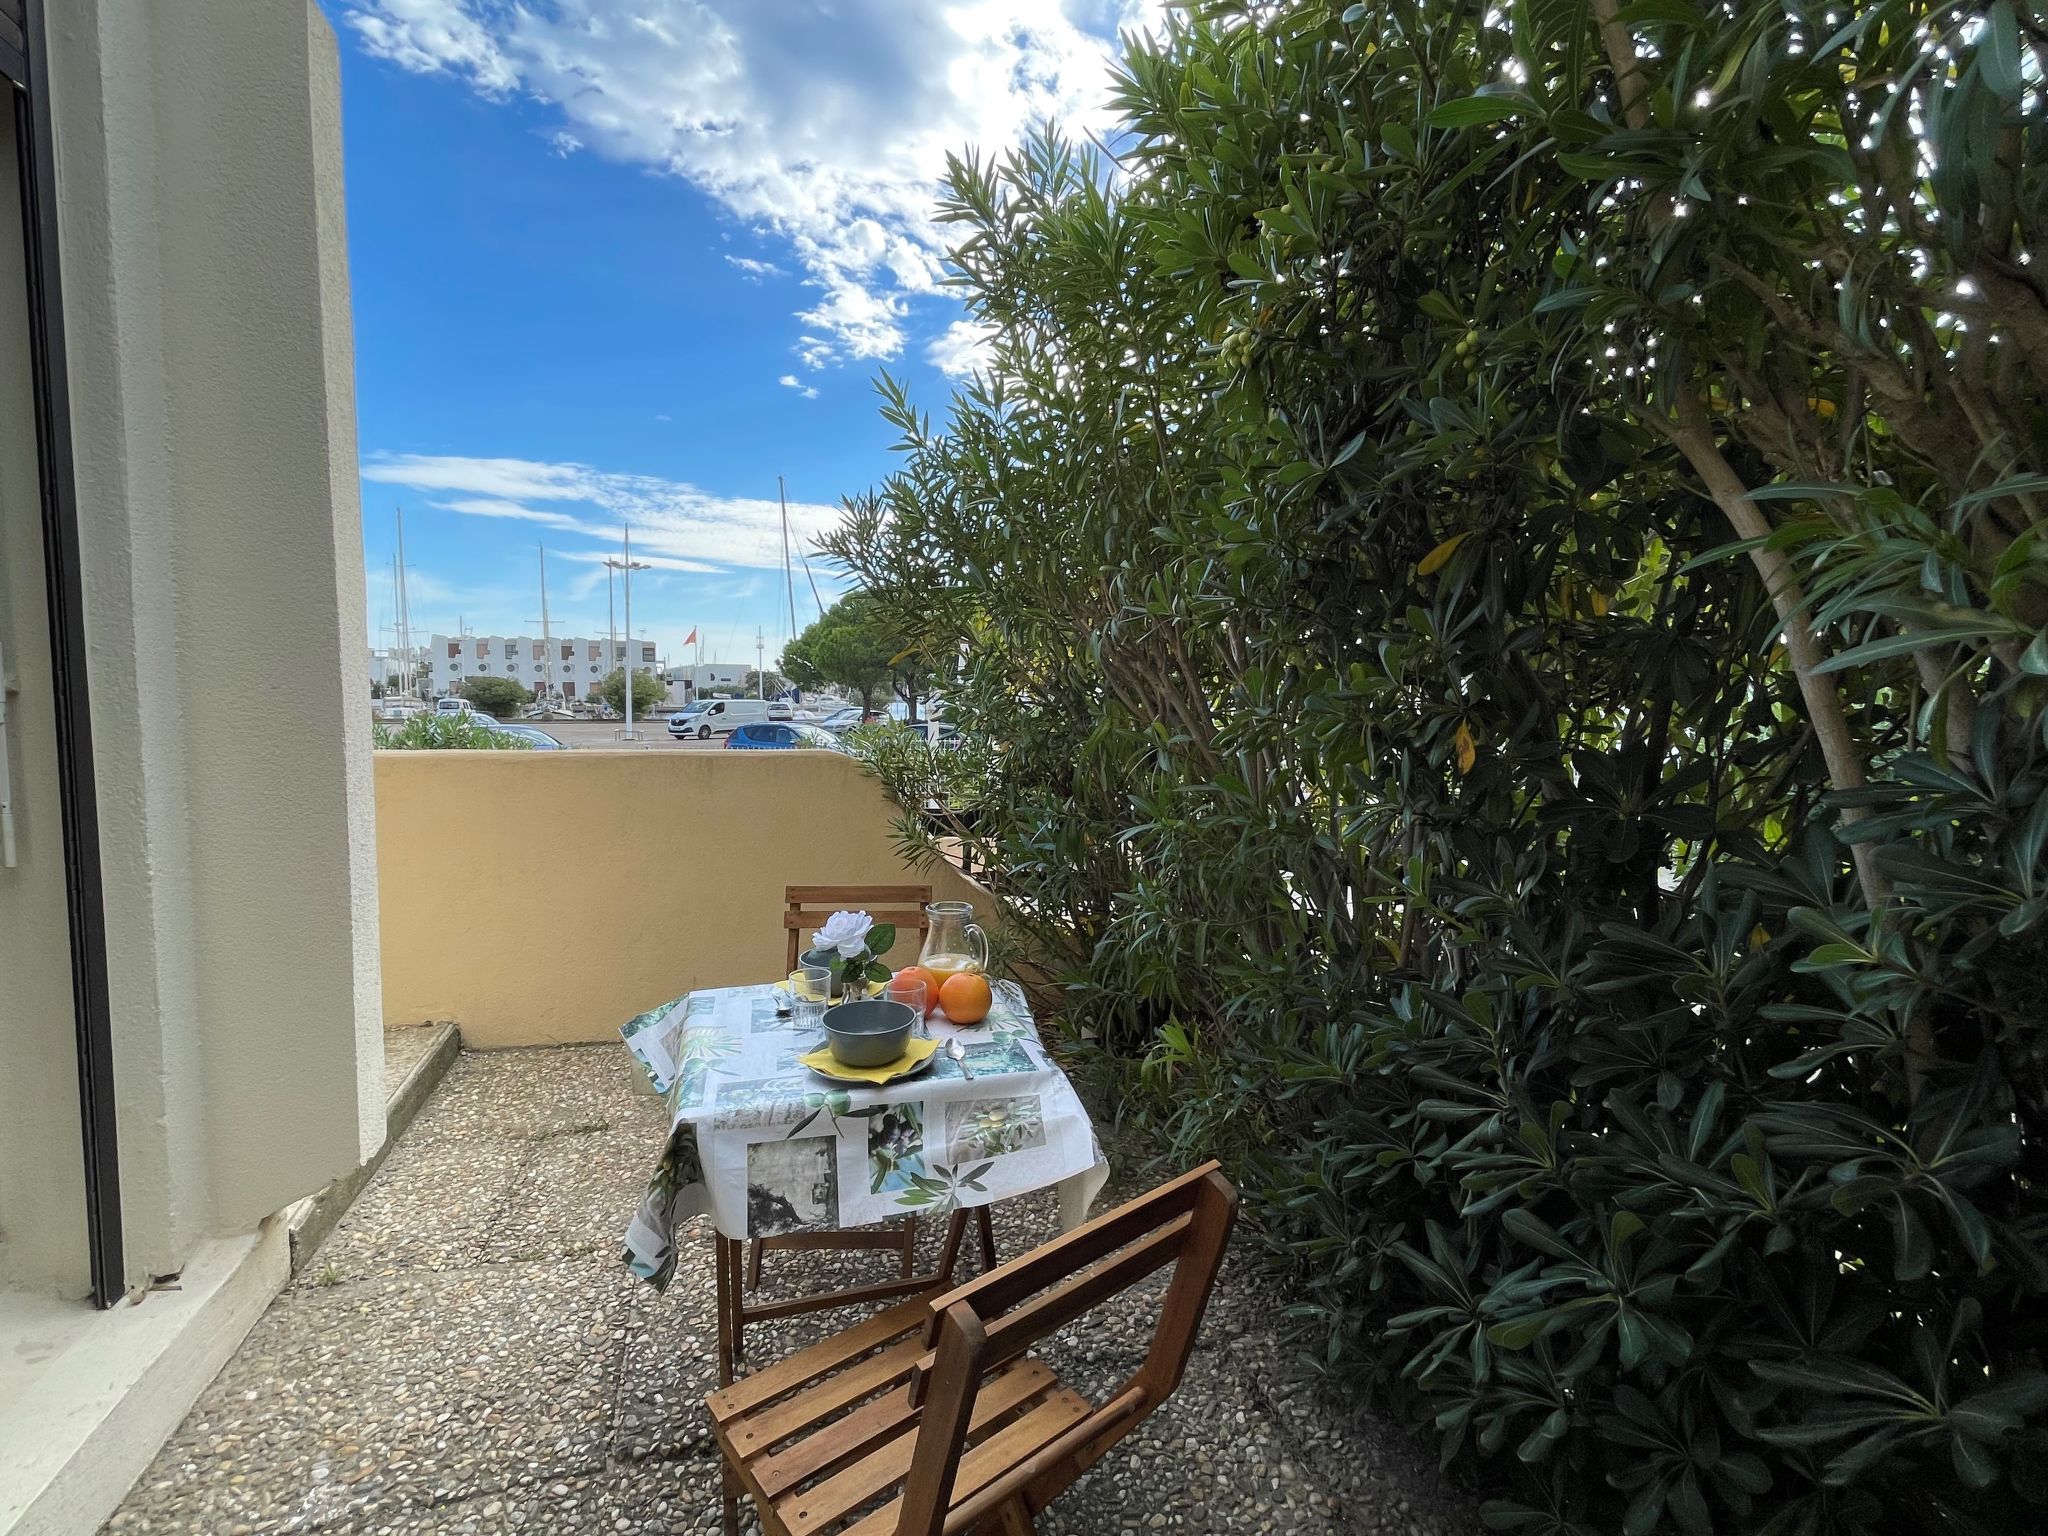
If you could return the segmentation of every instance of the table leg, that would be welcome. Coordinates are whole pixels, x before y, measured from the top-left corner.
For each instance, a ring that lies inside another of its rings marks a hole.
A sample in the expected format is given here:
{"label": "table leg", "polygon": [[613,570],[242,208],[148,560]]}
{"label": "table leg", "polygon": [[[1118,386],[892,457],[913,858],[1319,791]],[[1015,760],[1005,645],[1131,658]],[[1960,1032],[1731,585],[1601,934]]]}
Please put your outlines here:
{"label": "table leg", "polygon": [[997,1267],[998,1259],[990,1208],[986,1205],[975,1208],[982,1259],[982,1273],[986,1273]]}
{"label": "table leg", "polygon": [[736,1361],[742,1346],[741,1335],[742,1324],[738,1314],[738,1245],[714,1232],[718,1384],[722,1387],[731,1385],[736,1378]]}
{"label": "table leg", "polygon": [[940,1286],[950,1286],[960,1247],[964,1237],[968,1215],[966,1208],[956,1208],[950,1216],[939,1267],[936,1273]]}

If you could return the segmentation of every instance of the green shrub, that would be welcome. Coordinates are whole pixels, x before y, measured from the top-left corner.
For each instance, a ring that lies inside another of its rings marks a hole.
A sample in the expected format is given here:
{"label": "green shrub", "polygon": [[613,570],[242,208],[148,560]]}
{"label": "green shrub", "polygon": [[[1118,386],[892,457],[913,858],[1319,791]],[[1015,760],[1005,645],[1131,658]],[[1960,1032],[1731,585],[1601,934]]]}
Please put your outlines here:
{"label": "green shrub", "polygon": [[1069,1035],[1179,1156],[1224,1155],[1275,1253],[1295,1269],[1313,1344],[1332,1370],[1427,1415],[1499,1528],[1530,1531],[2006,1532],[2048,1520],[2046,1158],[2048,580],[2039,546],[2048,428],[2039,19],[2015,7],[1538,4],[1198,5],[1126,58],[1119,176],[1051,136],[999,163],[957,162],[946,200],[965,297],[993,333],[989,366],[937,428],[885,382],[904,461],[828,543],[920,650],[964,733],[993,743],[967,843],[997,872],[1011,935],[1063,980]]}
{"label": "green shrub", "polygon": [[467,714],[442,715],[420,712],[396,727],[383,722],[373,723],[373,746],[379,750],[531,750],[531,743],[516,735],[495,730]]}
{"label": "green shrub", "polygon": [[[667,697],[666,682],[656,673],[636,668],[633,674],[633,701],[636,718],[646,718],[665,710]],[[616,713],[623,714],[625,707],[625,669],[619,667],[605,676],[590,692],[590,697],[606,704]]]}
{"label": "green shrub", "polygon": [[486,676],[472,676],[456,684],[455,692],[478,708],[499,719],[508,719],[524,706],[532,702],[534,695],[521,684],[510,678]]}

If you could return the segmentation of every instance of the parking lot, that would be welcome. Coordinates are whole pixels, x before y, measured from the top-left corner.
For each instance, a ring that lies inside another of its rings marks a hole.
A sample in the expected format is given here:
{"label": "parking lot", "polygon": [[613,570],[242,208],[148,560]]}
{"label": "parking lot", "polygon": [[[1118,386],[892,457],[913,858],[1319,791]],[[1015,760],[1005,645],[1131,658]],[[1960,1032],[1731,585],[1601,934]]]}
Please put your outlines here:
{"label": "parking lot", "polygon": [[680,750],[721,750],[724,746],[724,739],[714,737],[711,741],[678,740],[670,736],[666,724],[666,714],[647,720],[636,720],[634,727],[636,741],[623,741],[625,727],[623,721],[537,721],[533,723],[572,748],[594,748]]}
{"label": "parking lot", "polygon": [[[505,723],[529,726],[545,731],[567,746],[578,749],[645,750],[723,750],[726,744],[724,736],[715,736],[708,741],[692,738],[680,740],[670,736],[667,726],[670,711],[664,710],[648,718],[635,720],[635,741],[624,740],[624,721],[569,720],[529,720],[517,716]],[[388,726],[399,722],[385,721]]]}

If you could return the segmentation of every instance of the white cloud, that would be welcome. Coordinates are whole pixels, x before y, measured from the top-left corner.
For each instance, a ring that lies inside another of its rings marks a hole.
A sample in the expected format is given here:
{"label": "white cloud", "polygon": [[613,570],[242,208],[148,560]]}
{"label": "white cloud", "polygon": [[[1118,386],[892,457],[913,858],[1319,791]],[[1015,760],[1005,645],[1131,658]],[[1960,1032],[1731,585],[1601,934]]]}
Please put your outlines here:
{"label": "white cloud", "polygon": [[[661,555],[648,555],[636,548],[633,553],[634,563],[658,570],[704,574],[722,573],[723,567],[702,562]],[[606,560],[617,558],[618,550],[598,550],[594,551],[562,551],[559,557],[567,560],[602,565]]]}
{"label": "white cloud", "polygon": [[[780,568],[782,561],[782,508],[775,498],[719,497],[692,485],[655,476],[598,470],[582,464],[418,454],[379,454],[362,464],[363,479],[438,494],[430,504],[466,514],[532,521],[611,544],[623,523],[633,528],[635,557],[656,557],[721,566]],[[792,543],[808,547],[818,534],[838,523],[840,510],[830,505],[791,501],[788,508]],[[534,501],[565,504],[559,510],[528,507]],[[566,551],[567,558],[583,558],[580,552]],[[670,569],[703,568],[685,564]]]}
{"label": "white cloud", "polygon": [[484,497],[434,502],[435,507],[473,516],[532,522],[546,526],[571,531],[581,531],[585,527],[578,520],[564,513],[538,510],[522,506],[515,502]]}
{"label": "white cloud", "polygon": [[994,333],[987,327],[974,321],[955,320],[924,349],[927,360],[940,371],[952,377],[962,377],[987,366],[987,351]]}
{"label": "white cloud", "polygon": [[779,377],[777,381],[780,386],[796,390],[804,399],[818,399],[819,391],[814,387],[804,385],[800,379],[793,374],[786,374]]}
{"label": "white cloud", "polygon": [[615,160],[650,165],[691,181],[749,227],[784,241],[817,297],[798,313],[807,331],[796,349],[804,366],[897,356],[905,344],[912,299],[935,293],[947,232],[933,220],[934,195],[949,150],[1005,148],[1035,123],[1055,118],[1073,131],[1104,127],[1112,27],[1143,20],[1156,0],[843,0],[828,6],[744,0],[349,0],[344,14],[368,51],[415,72],[454,75],[494,99],[519,91],[553,105],[576,142]]}
{"label": "white cloud", "polygon": [[581,477],[590,473],[582,465],[552,464],[502,458],[477,458],[403,454],[375,455],[360,468],[363,479],[405,485],[418,489],[458,491],[507,502],[582,498]]}
{"label": "white cloud", "polygon": [[785,269],[772,262],[727,254],[724,259],[743,274],[749,281],[758,282],[765,277],[783,277],[788,275]]}
{"label": "white cloud", "polygon": [[349,10],[349,20],[360,32],[368,50],[417,72],[465,74],[480,91],[493,96],[503,95],[520,83],[517,68],[501,53],[489,29],[469,13],[462,0],[375,0],[374,4]]}

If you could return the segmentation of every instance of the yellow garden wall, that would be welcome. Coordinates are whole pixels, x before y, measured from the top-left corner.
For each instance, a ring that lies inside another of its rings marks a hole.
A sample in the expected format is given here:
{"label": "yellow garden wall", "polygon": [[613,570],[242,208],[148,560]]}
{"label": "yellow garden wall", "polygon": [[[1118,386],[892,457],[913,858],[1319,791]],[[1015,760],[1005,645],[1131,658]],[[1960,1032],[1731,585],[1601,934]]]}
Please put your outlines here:
{"label": "yellow garden wall", "polygon": [[[946,865],[914,873],[892,851],[893,805],[855,761],[832,752],[599,751],[555,752],[383,752],[375,762],[383,1000],[388,1023],[452,1018],[469,1046],[483,1048],[609,1039],[631,1015],[697,987],[767,980],[783,973],[783,890],[790,884],[930,883],[939,898],[969,899],[986,913],[987,894]],[[896,964],[914,959],[914,934],[897,948]]]}

